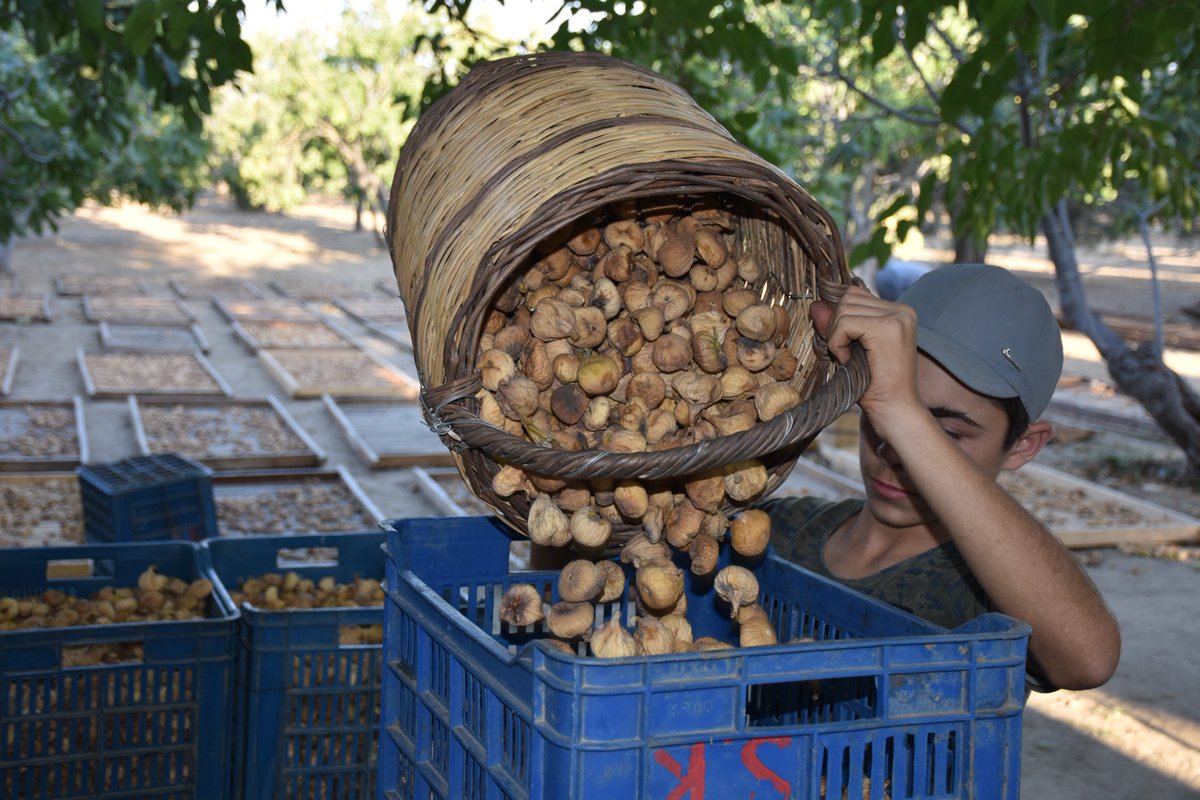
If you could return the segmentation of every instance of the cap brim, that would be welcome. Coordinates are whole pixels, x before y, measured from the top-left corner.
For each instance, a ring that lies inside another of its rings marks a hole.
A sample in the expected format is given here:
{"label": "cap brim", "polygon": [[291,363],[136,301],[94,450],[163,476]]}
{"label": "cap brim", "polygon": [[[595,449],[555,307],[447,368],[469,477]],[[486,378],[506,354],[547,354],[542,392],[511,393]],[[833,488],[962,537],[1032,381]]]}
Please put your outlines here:
{"label": "cap brim", "polygon": [[919,325],[917,346],[920,350],[937,362],[959,381],[977,393],[996,398],[1019,397],[1020,393],[1018,389],[1002,377],[985,360],[957,341],[934,330]]}

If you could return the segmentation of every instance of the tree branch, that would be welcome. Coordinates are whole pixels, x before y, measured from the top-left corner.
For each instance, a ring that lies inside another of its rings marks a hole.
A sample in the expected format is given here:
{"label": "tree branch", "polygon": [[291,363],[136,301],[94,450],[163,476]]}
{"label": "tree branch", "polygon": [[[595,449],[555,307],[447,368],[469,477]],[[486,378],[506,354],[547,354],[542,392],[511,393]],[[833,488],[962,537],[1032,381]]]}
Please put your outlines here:
{"label": "tree branch", "polygon": [[947,47],[953,59],[959,64],[965,63],[967,59],[965,54],[950,38],[948,34],[937,25],[936,20],[929,25]]}
{"label": "tree branch", "polygon": [[902,48],[911,66],[918,77],[926,92],[936,107],[941,108],[941,96],[933,87],[916,60],[914,51],[917,43],[910,44],[905,38],[905,27],[900,21],[907,17],[907,11],[898,17],[894,26],[898,38],[904,46]]}
{"label": "tree branch", "polygon": [[922,109],[915,112],[898,108],[877,97],[858,86],[857,82],[851,77],[842,72],[839,67],[825,68],[809,67],[809,71],[818,77],[833,78],[840,81],[852,91],[858,94],[869,103],[879,108],[888,115],[907,121],[913,124],[925,126],[935,126],[941,123],[941,119],[932,109]]}
{"label": "tree branch", "polygon": [[48,164],[55,158],[54,154],[43,155],[36,152],[32,148],[16,129],[4,122],[0,120],[0,131],[8,135],[17,145],[24,157],[39,164]]}
{"label": "tree branch", "polygon": [[1138,214],[1139,229],[1146,252],[1148,264],[1150,270],[1153,316],[1155,327],[1155,336],[1152,347],[1155,355],[1161,360],[1165,347],[1165,343],[1161,297],[1161,289],[1158,278],[1156,259],[1154,255],[1148,221],[1151,216],[1164,206],[1165,198],[1152,206],[1141,210]]}

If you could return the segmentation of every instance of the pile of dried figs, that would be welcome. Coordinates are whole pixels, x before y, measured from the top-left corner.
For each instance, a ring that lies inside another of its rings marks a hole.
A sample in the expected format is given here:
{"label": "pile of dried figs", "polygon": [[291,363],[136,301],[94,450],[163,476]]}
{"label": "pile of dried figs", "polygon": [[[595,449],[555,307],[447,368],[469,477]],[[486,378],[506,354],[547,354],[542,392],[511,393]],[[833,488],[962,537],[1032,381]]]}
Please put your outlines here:
{"label": "pile of dried figs", "polygon": [[[502,293],[486,318],[477,361],[483,384],[477,395],[480,419],[534,443],[563,450],[660,451],[744,431],[797,405],[802,398],[792,380],[808,351],[793,347],[794,318],[782,301],[764,299],[762,266],[750,255],[735,256],[739,243],[732,215],[721,207],[650,208],[610,223],[578,226],[565,241],[543,245],[535,262]],[[564,480],[503,464],[494,473],[490,489],[504,499],[523,492],[528,502],[527,529],[533,543],[572,547],[583,556],[564,567],[558,584],[560,601],[550,607],[532,584],[514,586],[504,597],[501,616],[509,625],[522,626],[541,621],[559,641],[588,640],[593,654],[613,656],[729,646],[715,641],[692,641],[677,554],[685,554],[692,573],[711,577],[722,545],[751,560],[764,553],[770,533],[767,515],[748,506],[764,494],[769,478],[765,464],[753,459],[679,479],[663,481]],[[734,564],[712,578],[712,584],[740,624],[740,645],[774,644],[776,634],[757,603],[758,585],[752,572]],[[616,527],[639,530],[622,546],[621,560],[633,567],[638,613],[637,633],[630,635],[617,619],[595,628],[596,606],[625,596],[625,573],[616,563],[602,559]]]}

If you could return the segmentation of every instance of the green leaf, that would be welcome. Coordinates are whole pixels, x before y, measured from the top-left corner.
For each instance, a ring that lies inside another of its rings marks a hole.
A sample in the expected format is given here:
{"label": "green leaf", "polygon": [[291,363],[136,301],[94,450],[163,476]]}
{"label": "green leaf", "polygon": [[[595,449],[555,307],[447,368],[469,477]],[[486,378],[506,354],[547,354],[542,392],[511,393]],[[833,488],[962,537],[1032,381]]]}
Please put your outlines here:
{"label": "green leaf", "polygon": [[751,110],[747,110],[739,113],[734,116],[734,120],[738,126],[744,129],[748,129],[757,123],[759,116],[758,112]]}
{"label": "green leaf", "polygon": [[96,35],[102,32],[104,27],[104,14],[101,0],[76,0],[75,6],[76,16],[81,34],[91,34]]}
{"label": "green leaf", "polygon": [[884,264],[890,256],[891,249],[887,241],[887,229],[881,226],[873,231],[870,240],[861,243],[853,248],[848,258],[849,264],[852,268],[861,264],[870,258],[875,258],[880,265]]}
{"label": "green leaf", "polygon": [[1035,13],[1043,24],[1057,28],[1056,11],[1056,4],[1055,0],[1029,0]]}
{"label": "green leaf", "polygon": [[877,221],[885,221],[903,208],[910,204],[910,200],[907,195],[901,194],[894,199],[889,205],[875,216]]}
{"label": "green leaf", "polygon": [[950,82],[943,91],[941,105],[943,119],[952,120],[961,117],[965,112],[975,90],[975,84],[982,68],[982,61],[978,58],[971,58],[958,68]]}
{"label": "green leaf", "polygon": [[128,16],[124,27],[123,38],[126,45],[135,56],[144,56],[156,36],[160,13],[159,0],[140,0]]}
{"label": "green leaf", "polygon": [[916,207],[918,219],[923,219],[928,212],[934,199],[935,190],[938,180],[938,176],[935,170],[931,170],[919,183],[919,191],[916,203]]}
{"label": "green leaf", "polygon": [[164,23],[167,44],[172,53],[180,53],[188,42],[191,20],[191,14],[186,4],[177,2],[169,4],[167,17]]}

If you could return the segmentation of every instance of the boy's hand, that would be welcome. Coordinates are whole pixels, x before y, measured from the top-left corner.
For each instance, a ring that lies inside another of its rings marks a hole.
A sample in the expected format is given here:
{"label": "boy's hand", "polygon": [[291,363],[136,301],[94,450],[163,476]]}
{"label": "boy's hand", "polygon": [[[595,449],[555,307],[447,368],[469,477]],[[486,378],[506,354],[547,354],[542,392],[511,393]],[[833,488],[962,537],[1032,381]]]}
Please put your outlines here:
{"label": "boy's hand", "polygon": [[830,353],[841,364],[850,357],[850,343],[857,340],[864,349],[870,371],[870,382],[859,403],[877,431],[884,436],[890,420],[900,418],[917,409],[923,410],[916,385],[916,341],[917,319],[915,311],[909,306],[882,300],[860,287],[849,287],[837,307],[824,302],[813,303],[810,311],[815,327],[826,339]]}

